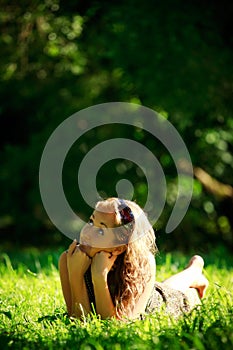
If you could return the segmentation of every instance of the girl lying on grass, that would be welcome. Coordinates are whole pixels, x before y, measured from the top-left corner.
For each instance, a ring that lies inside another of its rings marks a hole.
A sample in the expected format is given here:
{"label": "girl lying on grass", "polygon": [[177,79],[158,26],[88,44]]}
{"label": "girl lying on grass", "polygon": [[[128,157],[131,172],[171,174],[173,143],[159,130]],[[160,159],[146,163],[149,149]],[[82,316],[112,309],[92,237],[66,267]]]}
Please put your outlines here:
{"label": "girl lying on grass", "polygon": [[155,258],[156,248],[154,231],[142,209],[135,202],[114,198],[110,198],[96,203],[96,207],[88,222],[81,231],[79,245],[75,239],[67,251],[62,254],[59,261],[60,276],[63,293],[69,315],[79,318],[93,311],[93,306],[102,319],[113,317],[120,319],[127,318],[134,319],[145,313],[150,313],[165,305],[166,312],[176,317],[185,312],[189,312],[194,306],[198,304],[205,293],[208,283],[207,279],[203,276],[202,271],[204,264],[203,259],[197,255],[192,257],[186,269],[160,283],[155,281],[156,269]]}

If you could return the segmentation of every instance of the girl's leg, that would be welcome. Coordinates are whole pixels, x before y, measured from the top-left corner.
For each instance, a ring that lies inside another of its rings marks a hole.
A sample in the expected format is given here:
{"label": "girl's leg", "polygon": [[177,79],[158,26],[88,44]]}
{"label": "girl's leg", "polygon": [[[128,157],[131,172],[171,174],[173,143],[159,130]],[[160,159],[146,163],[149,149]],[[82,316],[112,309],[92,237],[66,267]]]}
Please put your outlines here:
{"label": "girl's leg", "polygon": [[203,297],[205,293],[209,283],[202,273],[202,270],[204,266],[204,262],[202,258],[200,256],[196,255],[191,258],[187,267],[187,268],[180,272],[163,281],[163,283],[169,286],[174,289],[181,291],[185,293],[190,288],[195,288],[199,291],[198,292],[201,299]]}
{"label": "girl's leg", "polygon": [[69,315],[71,315],[72,311],[72,300],[71,291],[68,273],[67,264],[67,252],[63,252],[60,257],[59,262],[59,268],[61,284],[64,298],[66,303],[68,314]]}

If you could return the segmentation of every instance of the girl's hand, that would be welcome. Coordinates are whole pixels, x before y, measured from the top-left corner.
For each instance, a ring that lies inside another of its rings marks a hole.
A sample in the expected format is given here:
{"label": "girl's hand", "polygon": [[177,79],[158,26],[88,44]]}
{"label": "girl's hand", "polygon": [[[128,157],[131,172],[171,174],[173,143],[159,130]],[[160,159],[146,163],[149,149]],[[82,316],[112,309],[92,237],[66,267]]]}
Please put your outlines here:
{"label": "girl's hand", "polygon": [[80,249],[78,245],[77,247],[77,242],[78,241],[74,240],[69,247],[67,254],[67,266],[70,280],[71,279],[76,279],[79,277],[83,277],[83,276],[89,267],[91,263],[91,259],[83,252]]}
{"label": "girl's hand", "polygon": [[91,267],[92,274],[92,278],[93,282],[94,282],[100,279],[105,279],[103,280],[107,281],[107,276],[113,265],[117,257],[117,255],[111,255],[113,254],[106,252],[102,251],[98,253],[93,257]]}

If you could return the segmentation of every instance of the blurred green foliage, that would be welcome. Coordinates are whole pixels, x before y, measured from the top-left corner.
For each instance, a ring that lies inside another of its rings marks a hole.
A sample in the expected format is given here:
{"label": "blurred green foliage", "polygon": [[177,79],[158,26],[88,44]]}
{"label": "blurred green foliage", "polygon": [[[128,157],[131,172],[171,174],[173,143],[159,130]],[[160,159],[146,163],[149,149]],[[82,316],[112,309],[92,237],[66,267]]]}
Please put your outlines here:
{"label": "blurred green foliage", "polygon": [[[219,182],[232,186],[233,148],[232,86],[233,60],[231,23],[233,5],[227,1],[155,1],[68,1],[50,0],[36,1],[24,0],[20,2],[0,0],[1,37],[0,42],[0,116],[1,120],[0,155],[1,159],[0,176],[1,197],[0,206],[0,236],[2,240],[13,240],[18,243],[49,244],[60,243],[64,239],[51,225],[43,208],[38,187],[38,173],[40,158],[47,139],[56,127],[74,112],[98,103],[117,101],[134,102],[154,109],[167,118],[179,131],[187,146],[194,165],[202,168]],[[176,170],[171,158],[162,145],[157,145],[142,129],[120,128],[105,128],[94,130],[87,134],[68,157],[64,171],[64,185],[68,198],[74,209],[83,215],[88,215],[90,209],[83,203],[76,185],[76,175],[72,166],[72,159],[79,160],[96,144],[111,137],[122,137],[131,138],[143,143],[154,152],[166,173],[169,191],[164,212],[157,224],[158,238],[164,249],[177,248],[187,249],[221,242],[233,247],[233,198],[206,192],[199,179],[195,179],[193,198],[190,208],[183,221],[172,235],[165,235],[163,229],[175,202]],[[135,198],[142,206],[148,191],[144,177],[136,166],[125,160],[118,160],[108,163],[100,170],[97,182],[100,193],[108,196],[116,194],[115,185],[120,178],[127,178],[135,184]]]}

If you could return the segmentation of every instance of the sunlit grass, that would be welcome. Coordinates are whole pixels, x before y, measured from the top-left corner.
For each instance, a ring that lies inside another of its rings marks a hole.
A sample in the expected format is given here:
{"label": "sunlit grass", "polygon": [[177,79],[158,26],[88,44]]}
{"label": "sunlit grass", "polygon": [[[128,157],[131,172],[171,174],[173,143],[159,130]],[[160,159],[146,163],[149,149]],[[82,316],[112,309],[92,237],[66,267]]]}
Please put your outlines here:
{"label": "sunlit grass", "polygon": [[[232,257],[225,252],[220,250],[206,257],[205,275],[210,279],[210,286],[205,299],[201,308],[196,309],[191,315],[186,315],[176,322],[162,313],[148,316],[141,320],[126,322],[111,320],[102,321],[95,315],[88,317],[82,322],[78,320],[70,319],[66,316],[57,267],[59,252],[40,252],[36,249],[0,255],[0,293],[1,297],[0,306],[0,348],[5,350],[9,348],[16,349],[78,349],[87,350],[94,349],[98,350],[105,349],[185,349],[233,349],[233,328],[232,324],[233,314],[233,270]],[[181,270],[187,263],[190,258],[178,253],[157,256],[157,279],[161,280]]]}

